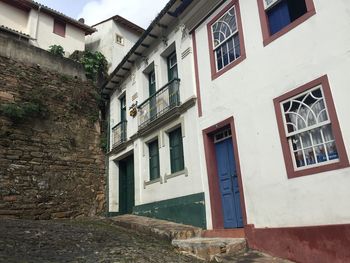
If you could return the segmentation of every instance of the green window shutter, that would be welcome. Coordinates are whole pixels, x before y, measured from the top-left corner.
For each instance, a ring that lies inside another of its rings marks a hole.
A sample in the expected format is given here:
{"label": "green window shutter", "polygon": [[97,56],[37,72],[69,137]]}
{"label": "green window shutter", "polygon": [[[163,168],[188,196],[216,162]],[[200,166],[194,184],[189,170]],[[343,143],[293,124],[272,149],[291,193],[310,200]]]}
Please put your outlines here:
{"label": "green window shutter", "polygon": [[181,128],[181,127],[169,133],[170,149],[171,174],[180,171],[184,169],[184,165],[183,144]]}
{"label": "green window shutter", "polygon": [[[157,113],[156,101],[156,97],[153,95],[156,93],[156,89],[155,74],[154,69],[153,71],[149,73],[149,89],[150,103],[149,105],[150,109],[150,118],[151,120],[155,118]],[[151,97],[152,96],[154,97]]]}
{"label": "green window shutter", "polygon": [[[177,58],[175,52],[172,53],[172,54],[168,56],[167,60],[168,70],[168,80],[169,82],[173,80],[178,78]],[[178,103],[179,99],[177,90],[173,87],[174,83],[169,86],[169,102],[171,106],[176,106]]]}
{"label": "green window shutter", "polygon": [[178,78],[177,60],[176,54],[174,51],[167,59],[168,69],[168,81],[170,81],[176,78]]}
{"label": "green window shutter", "polygon": [[121,119],[120,117],[121,121],[126,121],[126,98],[124,95],[121,99],[120,97],[120,105]]}
{"label": "green window shutter", "polygon": [[150,180],[152,180],[156,179],[160,177],[159,158],[159,153],[158,140],[156,140],[148,144],[149,152],[149,164],[150,176]]}

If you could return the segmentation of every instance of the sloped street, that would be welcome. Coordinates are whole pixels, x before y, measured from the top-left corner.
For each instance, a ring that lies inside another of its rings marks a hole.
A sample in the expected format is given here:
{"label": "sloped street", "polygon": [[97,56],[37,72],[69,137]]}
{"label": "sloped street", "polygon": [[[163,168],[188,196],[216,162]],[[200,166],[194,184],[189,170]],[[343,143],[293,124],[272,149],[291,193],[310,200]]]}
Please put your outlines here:
{"label": "sloped street", "polygon": [[112,225],[105,220],[90,220],[68,221],[69,220],[54,221],[5,220],[0,220],[0,262],[14,263],[65,262],[108,262],[119,263],[136,262],[140,263],[145,262],[172,262],[176,263],[189,262],[201,262],[189,257],[178,254],[168,242],[144,235]]}
{"label": "sloped street", "polygon": [[[100,219],[62,220],[41,221],[23,220],[0,219],[0,262],[13,263],[41,263],[82,262],[93,263],[97,262],[124,263],[183,263],[188,262],[195,263],[204,262],[191,257],[183,255],[176,252],[169,242],[162,239],[158,238],[115,225],[111,220],[99,218]],[[241,263],[281,263],[286,261],[263,255],[257,252],[249,251],[249,252],[238,256],[223,258],[223,262],[230,263],[238,262]]]}

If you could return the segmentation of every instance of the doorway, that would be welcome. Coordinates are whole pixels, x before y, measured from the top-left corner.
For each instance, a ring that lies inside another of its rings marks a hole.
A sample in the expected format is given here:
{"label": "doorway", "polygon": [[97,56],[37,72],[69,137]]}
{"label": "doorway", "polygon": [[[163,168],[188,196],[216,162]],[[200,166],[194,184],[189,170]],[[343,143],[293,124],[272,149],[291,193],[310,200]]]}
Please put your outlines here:
{"label": "doorway", "polygon": [[131,155],[122,160],[119,161],[119,213],[122,214],[131,214],[135,203],[134,198],[134,160],[133,155]]}
{"label": "doorway", "polygon": [[243,221],[241,208],[240,201],[240,194],[237,173],[235,162],[235,158],[233,148],[233,144],[231,136],[231,129],[229,128],[214,134],[215,153],[217,166],[217,177],[219,185],[222,206],[223,214],[223,220],[224,228],[239,228],[243,227]]}
{"label": "doorway", "polygon": [[242,179],[239,160],[238,149],[233,117],[229,118],[209,127],[203,131],[203,135],[205,152],[206,164],[208,175],[209,193],[211,208],[212,225],[214,230],[226,229],[231,231],[242,229],[247,223]]}

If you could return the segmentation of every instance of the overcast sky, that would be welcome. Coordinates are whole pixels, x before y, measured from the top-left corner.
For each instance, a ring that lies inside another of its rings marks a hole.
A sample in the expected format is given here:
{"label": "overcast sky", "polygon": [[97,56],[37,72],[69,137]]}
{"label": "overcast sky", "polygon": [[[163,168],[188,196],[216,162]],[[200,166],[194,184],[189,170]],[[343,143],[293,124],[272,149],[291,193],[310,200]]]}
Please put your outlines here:
{"label": "overcast sky", "polygon": [[148,26],[156,16],[165,6],[168,0],[36,0],[36,1],[65,14],[76,19],[84,18],[87,25],[92,25],[115,15],[119,15],[144,28],[147,28]]}

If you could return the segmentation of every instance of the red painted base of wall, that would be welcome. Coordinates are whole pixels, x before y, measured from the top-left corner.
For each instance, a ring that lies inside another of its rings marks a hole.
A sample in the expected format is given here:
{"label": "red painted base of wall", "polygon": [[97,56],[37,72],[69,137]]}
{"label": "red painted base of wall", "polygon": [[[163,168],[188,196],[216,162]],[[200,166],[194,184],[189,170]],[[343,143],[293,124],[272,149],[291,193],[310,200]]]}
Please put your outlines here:
{"label": "red painted base of wall", "polygon": [[303,263],[343,263],[350,262],[350,224],[348,225],[337,225],[306,227],[280,228],[266,228],[262,229],[254,228],[254,225],[248,225],[245,229],[249,247],[255,249],[271,254],[275,256]]}

